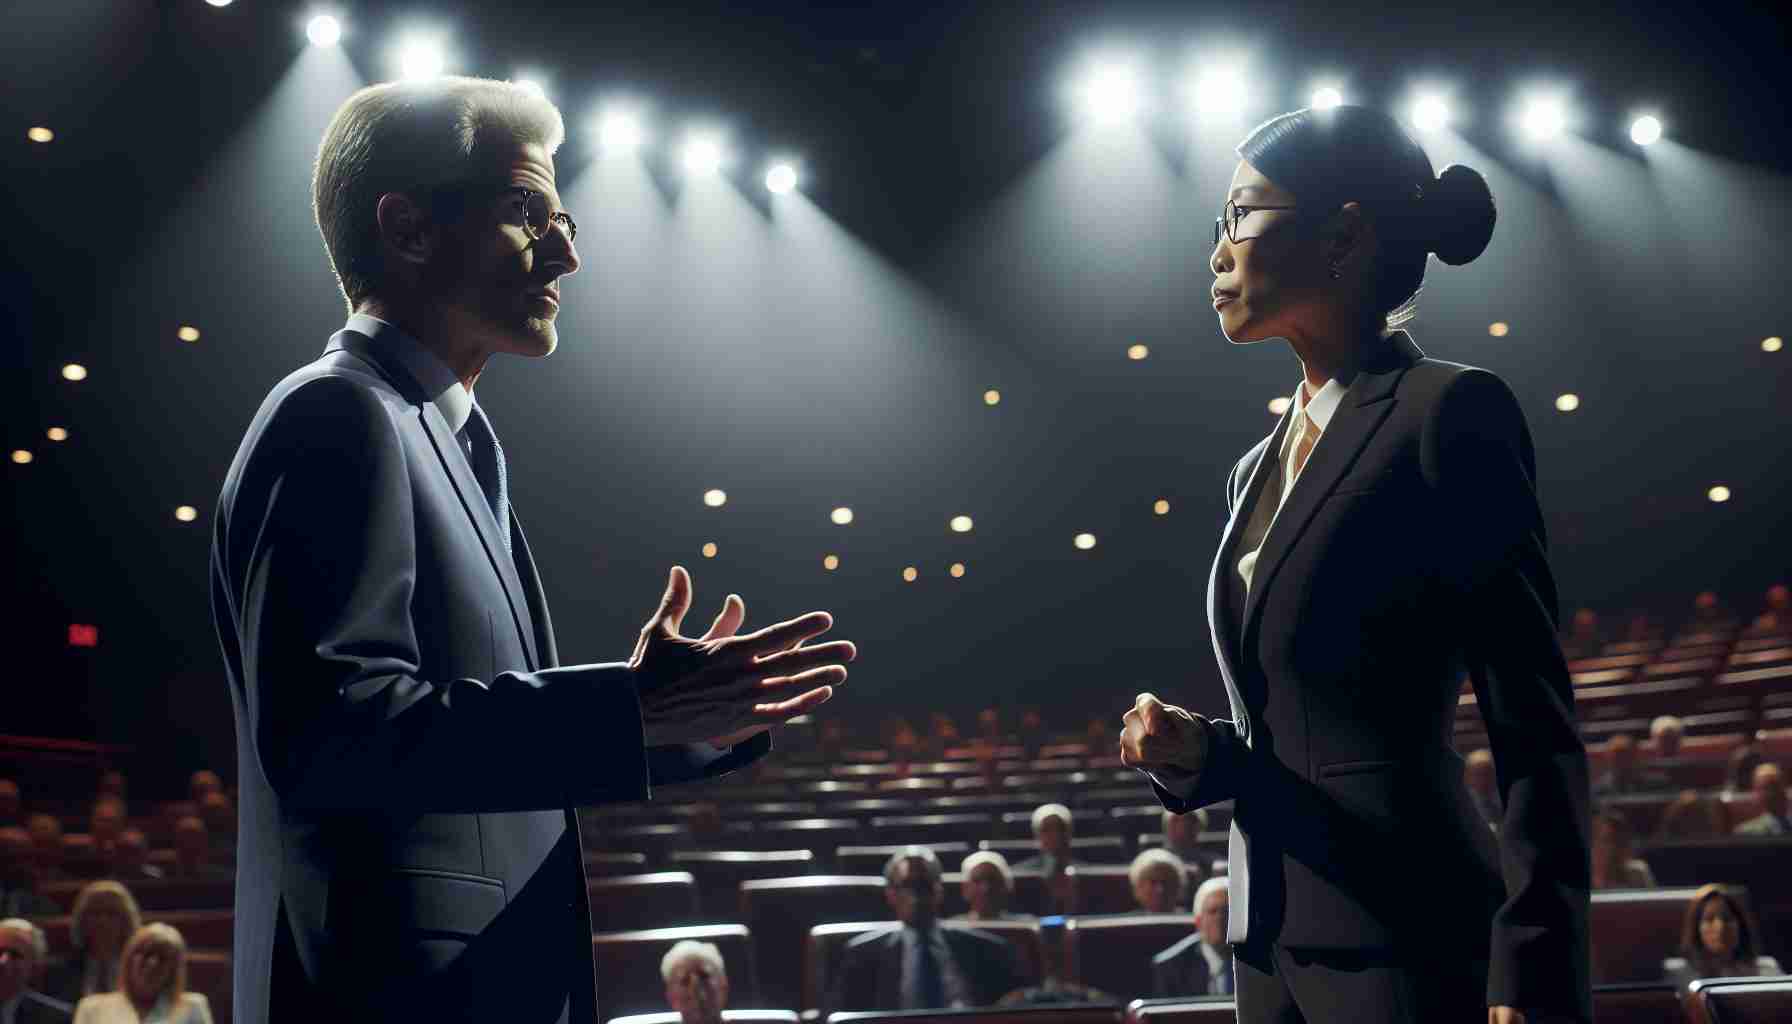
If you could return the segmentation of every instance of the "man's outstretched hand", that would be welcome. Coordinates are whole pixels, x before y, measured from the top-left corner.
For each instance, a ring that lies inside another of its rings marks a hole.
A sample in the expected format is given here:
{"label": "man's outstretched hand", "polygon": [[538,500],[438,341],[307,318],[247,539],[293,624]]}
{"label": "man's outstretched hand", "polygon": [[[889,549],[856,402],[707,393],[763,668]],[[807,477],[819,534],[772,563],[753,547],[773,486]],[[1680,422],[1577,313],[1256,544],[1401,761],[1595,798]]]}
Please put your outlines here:
{"label": "man's outstretched hand", "polygon": [[847,640],[806,646],[802,643],[831,629],[833,617],[820,610],[737,637],[745,616],[744,601],[730,594],[710,629],[699,638],[686,638],[679,631],[692,602],[692,583],[684,567],[674,565],[660,606],[642,629],[629,666],[634,673],[648,746],[697,742],[729,747],[812,709],[831,698],[834,688],[848,678],[844,663],[856,658],[856,646]]}
{"label": "man's outstretched hand", "polygon": [[1207,751],[1208,735],[1202,718],[1177,706],[1164,704],[1150,692],[1137,695],[1134,707],[1124,714],[1120,745],[1122,763],[1127,766],[1185,778],[1191,775],[1198,776],[1204,767]]}

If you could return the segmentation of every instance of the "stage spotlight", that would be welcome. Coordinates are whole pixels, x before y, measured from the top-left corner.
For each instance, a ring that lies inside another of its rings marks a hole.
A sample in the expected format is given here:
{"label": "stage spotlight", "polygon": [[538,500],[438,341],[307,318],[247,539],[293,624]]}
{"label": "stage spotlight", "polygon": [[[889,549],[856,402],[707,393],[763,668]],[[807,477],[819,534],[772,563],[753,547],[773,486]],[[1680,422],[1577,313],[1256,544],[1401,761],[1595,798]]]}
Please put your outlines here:
{"label": "stage spotlight", "polygon": [[991,406],[997,405],[1001,400],[1001,394],[999,390],[993,388],[986,391],[983,397],[986,405]]}
{"label": "stage spotlight", "polygon": [[1241,67],[1235,65],[1210,68],[1199,75],[1192,88],[1192,98],[1196,111],[1205,118],[1240,113],[1245,105],[1246,91],[1245,78]]}
{"label": "stage spotlight", "polygon": [[64,365],[61,372],[64,379],[71,381],[83,381],[88,375],[88,371],[83,365],[74,363]]}
{"label": "stage spotlight", "polygon": [[1761,347],[1764,352],[1772,353],[1780,351],[1783,344],[1782,339],[1778,336],[1770,336],[1762,340]]}
{"label": "stage spotlight", "polygon": [[29,140],[38,143],[48,143],[54,139],[54,133],[51,129],[41,126],[35,126],[28,129],[27,135]]}
{"label": "stage spotlight", "polygon": [[1318,110],[1327,110],[1341,105],[1343,101],[1341,93],[1338,89],[1330,87],[1323,87],[1315,91],[1311,99],[1311,108]]}
{"label": "stage spotlight", "polygon": [[1509,332],[1509,326],[1506,322],[1500,321],[1496,321],[1489,325],[1489,334],[1494,337],[1505,337]]}
{"label": "stage spotlight", "polygon": [[411,39],[402,44],[399,51],[399,62],[402,75],[405,79],[418,80],[433,78],[442,74],[445,64],[443,48],[438,41],[426,39]]}
{"label": "stage spotlight", "polygon": [[177,506],[174,513],[177,520],[183,522],[193,522],[197,517],[197,510],[192,506],[187,505]]}
{"label": "stage spotlight", "polygon": [[950,526],[954,532],[965,533],[971,532],[973,528],[973,521],[971,517],[966,515],[959,515],[951,519]]}
{"label": "stage spotlight", "polygon": [[606,149],[625,151],[634,149],[641,145],[644,135],[640,118],[634,111],[623,109],[611,109],[601,116],[599,126],[599,137],[601,146]]}
{"label": "stage spotlight", "polygon": [[1291,400],[1288,396],[1279,396],[1270,400],[1268,404],[1268,410],[1271,414],[1279,417],[1287,411]]}
{"label": "stage spotlight", "polygon": [[1570,412],[1578,409],[1580,402],[1579,395],[1572,393],[1565,393],[1557,397],[1555,404],[1558,410],[1564,412]]}
{"label": "stage spotlight", "polygon": [[949,573],[952,578],[961,578],[965,575],[966,569],[964,563],[953,563],[949,569]]}
{"label": "stage spotlight", "polygon": [[775,194],[787,194],[793,190],[797,181],[797,174],[795,168],[787,163],[779,163],[772,166],[767,172],[765,179],[765,184],[768,190]]}
{"label": "stage spotlight", "polygon": [[190,343],[198,341],[202,335],[198,328],[188,325],[183,325],[177,331],[177,336],[181,341]]}
{"label": "stage spotlight", "polygon": [[47,435],[49,440],[57,442],[65,441],[69,435],[67,430],[59,426],[48,428]]}
{"label": "stage spotlight", "polygon": [[1127,354],[1129,359],[1135,361],[1140,361],[1148,358],[1149,354],[1148,346],[1141,344],[1133,344],[1128,349]]}
{"label": "stage spotlight", "polygon": [[1645,146],[1653,144],[1661,138],[1663,125],[1659,119],[1651,115],[1644,115],[1634,120],[1630,130],[1630,136],[1634,144]]}
{"label": "stage spotlight", "polygon": [[1435,95],[1425,95],[1415,101],[1411,109],[1410,118],[1413,126],[1422,131],[1438,131],[1447,126],[1450,120],[1451,112],[1442,97]]}
{"label": "stage spotlight", "polygon": [[1100,123],[1110,124],[1128,121],[1137,114],[1140,104],[1140,89],[1137,72],[1131,64],[1122,62],[1102,63],[1090,71],[1078,90],[1078,99],[1084,115]]}
{"label": "stage spotlight", "polygon": [[1074,541],[1075,547],[1081,550],[1088,550],[1094,548],[1097,542],[1095,536],[1090,533],[1080,533],[1075,536]]}
{"label": "stage spotlight", "polygon": [[705,492],[704,497],[704,503],[710,507],[721,507],[727,502],[727,496],[724,490],[718,489],[712,489]]}
{"label": "stage spotlight", "polygon": [[902,574],[903,579],[907,582],[914,582],[918,576],[918,570],[914,567],[904,567]]}
{"label": "stage spotlight", "polygon": [[1170,509],[1170,504],[1168,500],[1164,499],[1158,499],[1154,504],[1154,513],[1160,516],[1169,514]]}
{"label": "stage spotlight", "polygon": [[852,509],[848,507],[838,507],[832,511],[831,516],[832,522],[838,525],[847,525],[852,523],[854,519],[854,514]]}
{"label": "stage spotlight", "polygon": [[704,558],[715,558],[718,552],[718,546],[713,542],[706,542],[702,547],[701,552]]}
{"label": "stage spotlight", "polygon": [[824,568],[829,571],[837,570],[840,564],[839,556],[832,554],[824,556],[823,562]]}
{"label": "stage spotlight", "polygon": [[683,151],[682,163],[687,173],[695,175],[708,175],[717,173],[720,169],[723,157],[721,144],[712,137],[695,137],[687,142]]}
{"label": "stage spotlight", "polygon": [[1708,492],[1709,500],[1715,503],[1721,503],[1729,500],[1731,496],[1731,490],[1726,485],[1713,485]]}
{"label": "stage spotlight", "polygon": [[307,37],[311,44],[322,47],[334,46],[339,42],[341,34],[341,25],[337,18],[328,14],[320,14],[311,18],[307,24],[306,31]]}
{"label": "stage spotlight", "polygon": [[11,456],[13,462],[20,465],[29,464],[33,459],[33,454],[29,450],[23,449],[16,449],[12,451]]}
{"label": "stage spotlight", "polygon": [[231,4],[232,0],[205,0],[209,5],[220,8],[228,6]]}
{"label": "stage spotlight", "polygon": [[1558,97],[1541,97],[1529,101],[1523,109],[1521,124],[1524,135],[1533,142],[1546,141],[1560,136],[1566,128],[1567,118],[1565,107]]}

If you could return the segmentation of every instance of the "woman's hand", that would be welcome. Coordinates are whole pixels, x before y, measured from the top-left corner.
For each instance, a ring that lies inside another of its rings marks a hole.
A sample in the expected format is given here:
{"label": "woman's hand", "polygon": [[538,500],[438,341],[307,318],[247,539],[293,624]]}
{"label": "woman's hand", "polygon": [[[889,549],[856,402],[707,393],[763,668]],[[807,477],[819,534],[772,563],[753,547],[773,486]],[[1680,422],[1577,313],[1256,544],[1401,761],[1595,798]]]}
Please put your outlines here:
{"label": "woman's hand", "polygon": [[1523,1013],[1518,1010],[1508,1006],[1494,1006],[1488,1008],[1488,1024],[1526,1024],[1526,1019]]}
{"label": "woman's hand", "polygon": [[1204,767],[1207,751],[1208,735],[1203,718],[1176,706],[1164,704],[1150,692],[1137,695],[1134,708],[1123,714],[1124,727],[1120,739],[1121,758],[1124,765],[1149,771],[1166,771],[1171,774],[1198,776]]}

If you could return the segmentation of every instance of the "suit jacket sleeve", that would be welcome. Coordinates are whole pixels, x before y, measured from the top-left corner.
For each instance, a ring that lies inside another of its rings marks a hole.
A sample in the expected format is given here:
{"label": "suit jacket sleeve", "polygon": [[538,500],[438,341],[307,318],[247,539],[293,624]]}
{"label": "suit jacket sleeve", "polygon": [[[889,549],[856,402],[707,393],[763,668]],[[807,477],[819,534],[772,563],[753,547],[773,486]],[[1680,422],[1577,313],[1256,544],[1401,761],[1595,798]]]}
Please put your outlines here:
{"label": "suit jacket sleeve", "polygon": [[418,555],[410,483],[400,437],[376,395],[355,381],[327,376],[307,382],[285,397],[261,435],[247,469],[272,480],[249,505],[237,504],[219,519],[214,571],[229,596],[213,591],[220,623],[234,623],[243,667],[246,709],[261,767],[287,806],[314,810],[400,809],[465,813],[544,809],[647,797],[649,773],[640,711],[630,672],[623,663],[502,672],[491,679],[423,677],[411,613]]}
{"label": "suit jacket sleeve", "polygon": [[1507,385],[1491,372],[1470,368],[1455,377],[1430,413],[1421,447],[1421,467],[1441,498],[1439,541],[1450,567],[1443,582],[1458,602],[1463,656],[1488,730],[1503,807],[1498,839],[1507,897],[1493,919],[1487,1004],[1513,1006],[1532,1015],[1563,1014],[1591,1020],[1588,920],[1590,897],[1588,765],[1575,722],[1572,686],[1557,634],[1558,596],[1547,560],[1545,527],[1535,491],[1535,455],[1521,409]]}

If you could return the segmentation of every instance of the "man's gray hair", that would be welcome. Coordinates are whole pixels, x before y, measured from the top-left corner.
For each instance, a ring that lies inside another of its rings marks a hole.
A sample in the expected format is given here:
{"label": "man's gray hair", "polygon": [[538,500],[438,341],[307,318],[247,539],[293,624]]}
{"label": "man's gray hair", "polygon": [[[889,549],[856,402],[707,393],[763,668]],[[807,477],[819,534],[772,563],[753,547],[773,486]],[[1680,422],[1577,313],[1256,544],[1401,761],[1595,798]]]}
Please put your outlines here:
{"label": "man's gray hair", "polygon": [[965,880],[969,880],[974,869],[986,864],[994,866],[1006,886],[1012,890],[1013,884],[1013,877],[1011,869],[1006,859],[1000,852],[991,850],[981,850],[970,853],[963,859],[960,870]]}
{"label": "man's gray hair", "polygon": [[1047,803],[1036,808],[1031,817],[1031,825],[1033,832],[1038,833],[1045,820],[1054,817],[1059,818],[1067,830],[1072,827],[1072,815],[1068,807],[1060,803]]}
{"label": "man's gray hair", "polygon": [[1229,877],[1225,875],[1217,875],[1207,878],[1197,889],[1193,899],[1192,912],[1199,914],[1206,899],[1214,892],[1223,891],[1229,892]]}
{"label": "man's gray hair", "polygon": [[675,943],[662,958],[660,969],[663,981],[670,982],[674,971],[680,963],[688,959],[702,960],[720,974],[726,975],[726,967],[721,953],[716,944],[687,939]]}
{"label": "man's gray hair", "polygon": [[1663,732],[1671,730],[1684,734],[1684,722],[1677,716],[1664,714],[1657,717],[1651,722],[1650,733],[1651,738],[1659,737]]}
{"label": "man's gray hair", "polygon": [[44,960],[48,954],[47,938],[41,928],[25,918],[14,917],[0,920],[0,930],[14,930],[24,932],[30,939],[35,958],[40,961]]}
{"label": "man's gray hair", "polygon": [[883,873],[886,884],[892,883],[898,865],[905,860],[916,859],[924,861],[928,866],[933,878],[938,881],[943,871],[937,853],[926,845],[912,844],[904,847],[891,855],[886,862]]}
{"label": "man's gray hair", "polygon": [[523,144],[540,144],[551,157],[565,139],[564,121],[556,107],[537,92],[511,82],[456,76],[443,76],[422,81],[387,82],[359,89],[338,108],[325,132],[316,159],[312,186],[315,218],[351,313],[377,287],[382,269],[376,211],[382,194],[402,191],[423,205],[423,193],[431,188],[469,180],[489,168],[489,150]]}
{"label": "man's gray hair", "polygon": [[1140,852],[1131,862],[1128,873],[1129,883],[1137,885],[1142,876],[1153,867],[1164,866],[1172,869],[1176,874],[1179,887],[1187,884],[1187,869],[1184,861],[1176,854],[1162,847],[1151,847]]}

